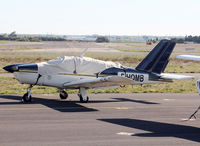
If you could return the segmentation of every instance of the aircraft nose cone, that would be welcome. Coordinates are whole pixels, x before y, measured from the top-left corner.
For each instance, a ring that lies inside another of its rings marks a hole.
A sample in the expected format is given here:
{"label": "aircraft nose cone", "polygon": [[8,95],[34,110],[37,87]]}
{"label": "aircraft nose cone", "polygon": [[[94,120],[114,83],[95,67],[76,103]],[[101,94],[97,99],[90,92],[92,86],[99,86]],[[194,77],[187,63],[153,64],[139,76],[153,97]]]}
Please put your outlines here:
{"label": "aircraft nose cone", "polygon": [[9,72],[14,73],[12,72],[18,71],[18,65],[10,65],[3,67],[3,69]]}

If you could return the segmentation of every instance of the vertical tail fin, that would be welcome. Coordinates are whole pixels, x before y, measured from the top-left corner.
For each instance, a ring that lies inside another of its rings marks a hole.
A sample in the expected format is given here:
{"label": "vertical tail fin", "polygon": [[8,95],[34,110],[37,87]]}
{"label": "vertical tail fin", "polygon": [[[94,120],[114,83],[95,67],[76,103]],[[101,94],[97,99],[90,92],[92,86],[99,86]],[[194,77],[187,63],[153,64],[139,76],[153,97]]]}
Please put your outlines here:
{"label": "vertical tail fin", "polygon": [[149,72],[157,73],[159,74],[164,71],[169,61],[169,58],[176,44],[176,43],[170,40],[161,40],[155,47],[144,59],[136,68],[137,70]]}

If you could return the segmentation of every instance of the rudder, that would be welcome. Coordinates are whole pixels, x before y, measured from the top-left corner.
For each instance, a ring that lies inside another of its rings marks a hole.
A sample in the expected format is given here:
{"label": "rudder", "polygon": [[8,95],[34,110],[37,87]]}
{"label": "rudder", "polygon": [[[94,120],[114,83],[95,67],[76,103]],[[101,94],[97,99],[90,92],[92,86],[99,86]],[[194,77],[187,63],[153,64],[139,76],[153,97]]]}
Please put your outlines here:
{"label": "rudder", "polygon": [[157,73],[159,74],[164,71],[169,61],[169,58],[176,44],[176,43],[170,40],[161,40],[154,48],[143,60],[136,68],[137,70],[149,72]]}

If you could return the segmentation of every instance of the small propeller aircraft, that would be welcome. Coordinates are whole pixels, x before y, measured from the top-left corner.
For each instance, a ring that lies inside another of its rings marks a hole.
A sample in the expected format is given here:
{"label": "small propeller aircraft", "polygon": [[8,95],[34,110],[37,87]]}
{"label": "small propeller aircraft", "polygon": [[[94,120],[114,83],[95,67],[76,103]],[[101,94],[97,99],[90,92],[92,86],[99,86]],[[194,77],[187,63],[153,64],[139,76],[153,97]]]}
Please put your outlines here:
{"label": "small propeller aircraft", "polygon": [[178,55],[177,58],[180,59],[191,60],[196,61],[200,61],[200,56],[192,55]]}
{"label": "small propeller aircraft", "polygon": [[46,62],[27,64],[16,64],[5,66],[3,69],[9,72],[14,73],[14,77],[22,84],[29,84],[27,91],[28,92],[23,95],[22,100],[24,102],[31,102],[31,88],[36,85],[49,86],[58,88],[60,92],[60,99],[67,99],[68,94],[64,89],[79,89],[78,97],[80,97],[80,101],[84,103],[88,102],[89,99],[86,93],[86,90],[92,88],[94,89],[99,88],[114,88],[119,87],[122,85],[129,85],[155,83],[171,82],[174,80],[178,80],[189,79],[193,77],[188,76],[172,74],[163,73],[169,61],[169,58],[175,46],[175,42],[168,40],[161,40],[155,47],[144,59],[135,69],[129,67],[123,66],[118,63],[107,61],[103,61],[91,58],[86,57],[70,56],[65,56],[59,57],[53,60]]}
{"label": "small propeller aircraft", "polygon": [[[195,61],[200,61],[200,56],[192,55],[179,55],[175,58],[181,59]],[[196,86],[199,94],[200,96],[200,78],[198,81],[197,79],[197,82]]]}
{"label": "small propeller aircraft", "polygon": [[[181,59],[195,61],[200,61],[200,56],[192,55],[179,55],[175,58]],[[196,120],[196,115],[199,110],[200,110],[200,106],[196,109],[198,110],[194,110],[196,111],[187,119],[189,120],[193,118],[193,116]],[[200,96],[200,79],[198,79],[196,83],[196,87],[199,94]]]}

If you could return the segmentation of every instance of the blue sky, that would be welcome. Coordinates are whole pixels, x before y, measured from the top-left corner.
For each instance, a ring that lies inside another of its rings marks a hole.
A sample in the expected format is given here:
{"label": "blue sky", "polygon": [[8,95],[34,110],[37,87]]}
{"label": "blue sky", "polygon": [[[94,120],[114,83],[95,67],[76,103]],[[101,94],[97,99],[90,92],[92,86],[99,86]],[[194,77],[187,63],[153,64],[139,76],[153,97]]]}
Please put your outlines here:
{"label": "blue sky", "polygon": [[65,34],[67,35],[71,34],[86,35],[88,34],[117,35],[183,35],[181,36],[190,35],[200,35],[200,0],[127,0],[0,0],[0,33],[9,33],[15,30],[17,33],[30,34]]}

